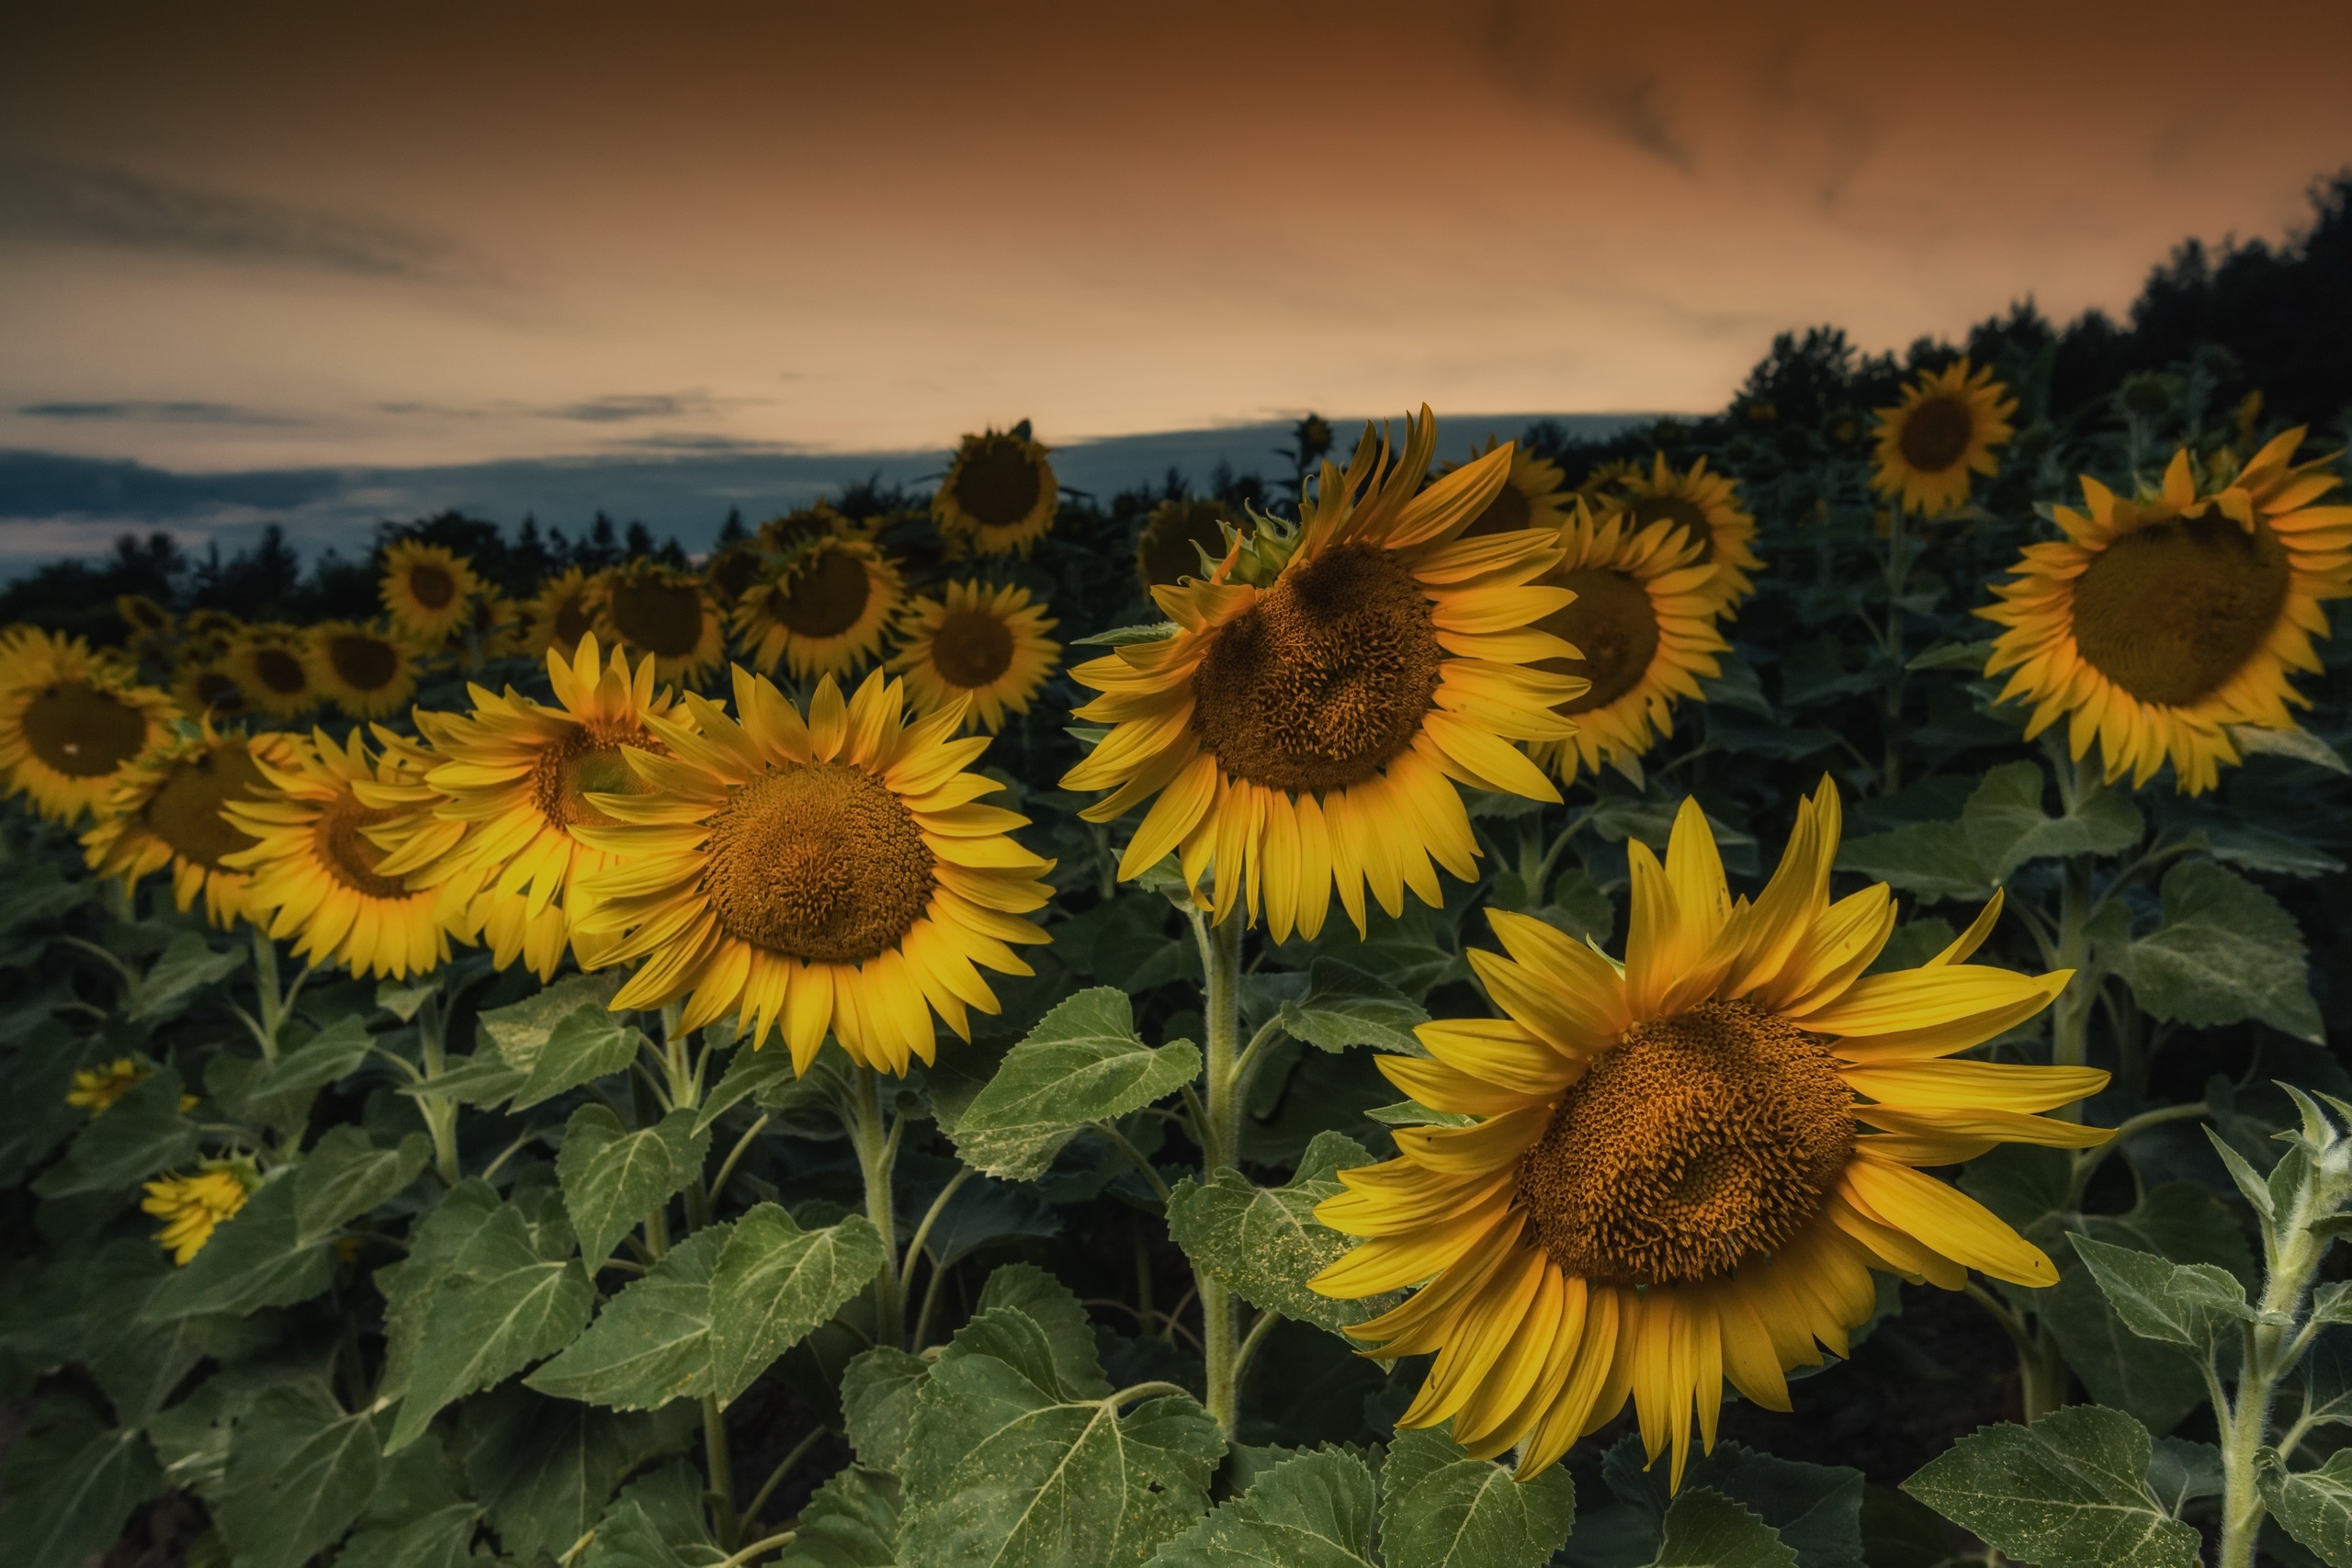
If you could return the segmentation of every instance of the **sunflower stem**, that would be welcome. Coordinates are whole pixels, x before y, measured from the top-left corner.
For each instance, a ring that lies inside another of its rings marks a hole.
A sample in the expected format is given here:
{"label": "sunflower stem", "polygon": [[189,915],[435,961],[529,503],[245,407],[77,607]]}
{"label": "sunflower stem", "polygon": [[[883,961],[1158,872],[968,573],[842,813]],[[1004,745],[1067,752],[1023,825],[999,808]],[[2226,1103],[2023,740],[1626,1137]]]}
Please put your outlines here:
{"label": "sunflower stem", "polygon": [[[453,1189],[462,1179],[457,1134],[458,1101],[441,1093],[419,1095],[417,1104],[434,1145],[436,1173],[447,1187]],[[438,989],[428,994],[415,1014],[426,1082],[436,1079],[446,1072],[446,1050]]]}
{"label": "sunflower stem", "polygon": [[[2080,1067],[2087,1064],[2088,1022],[2100,986],[2092,969],[2087,930],[2092,913],[2091,865],[2087,855],[2068,857],[2064,871],[2056,967],[2075,971],[2074,976],[2051,1008],[2052,1038],[2052,1059],[2054,1066]],[[2079,1100],[2052,1113],[2063,1119],[2079,1121],[2083,1111]]]}
{"label": "sunflower stem", "polygon": [[860,1165],[867,1217],[883,1237],[885,1264],[874,1285],[876,1323],[876,1343],[899,1348],[903,1338],[903,1307],[901,1300],[901,1267],[898,1248],[892,1186],[899,1130],[886,1127],[880,1076],[862,1062],[855,1067],[853,1112],[848,1128]]}
{"label": "sunflower stem", "polygon": [[1899,499],[1891,511],[1885,578],[1887,606],[1883,649],[1890,668],[1884,697],[1883,757],[1876,793],[1883,796],[1895,794],[1902,785],[1902,764],[1899,739],[1905,680],[1901,600],[1910,563],[1905,529],[1905,509]]}
{"label": "sunflower stem", "polygon": [[[1206,1049],[1204,1079],[1204,1176],[1239,1162],[1243,1094],[1239,1034],[1240,920],[1236,910],[1216,924],[1196,910],[1191,916],[1204,966]],[[1238,1414],[1239,1359],[1234,1302],[1225,1286],[1196,1264],[1194,1273],[1203,1315],[1207,1408],[1229,1439],[1234,1436]]]}

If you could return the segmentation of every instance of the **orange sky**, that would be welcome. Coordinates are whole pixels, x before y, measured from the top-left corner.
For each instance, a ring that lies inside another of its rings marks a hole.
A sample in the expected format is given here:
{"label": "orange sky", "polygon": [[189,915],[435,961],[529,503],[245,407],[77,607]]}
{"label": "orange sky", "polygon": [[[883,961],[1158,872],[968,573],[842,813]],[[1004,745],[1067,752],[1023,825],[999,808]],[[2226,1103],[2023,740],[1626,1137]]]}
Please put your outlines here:
{"label": "orange sky", "polygon": [[1834,320],[1872,348],[1956,330],[2030,292],[2053,313],[2126,305],[2150,265],[2183,234],[2276,234],[2299,219],[2310,180],[2352,161],[2352,6],[2332,4],[1571,6],[1502,0],[1485,5],[524,6],[270,6],[52,7],[12,19],[0,90],[0,446],[139,457],[180,468],[424,462],[773,443],[820,448],[940,446],[978,423],[1032,417],[1049,441],[1301,412],[1697,410],[1718,406],[1779,329]]}

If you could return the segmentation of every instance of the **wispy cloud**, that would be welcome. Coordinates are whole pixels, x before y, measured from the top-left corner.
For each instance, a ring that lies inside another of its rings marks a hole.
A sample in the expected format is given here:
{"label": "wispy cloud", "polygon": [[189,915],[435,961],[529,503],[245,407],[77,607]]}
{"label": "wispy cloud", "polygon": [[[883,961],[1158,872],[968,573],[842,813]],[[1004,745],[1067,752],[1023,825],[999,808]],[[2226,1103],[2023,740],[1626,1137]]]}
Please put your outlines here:
{"label": "wispy cloud", "polygon": [[291,417],[221,403],[202,401],[122,400],[97,401],[51,401],[21,405],[15,411],[19,416],[66,421],[103,421],[260,426],[286,426],[303,423]]}
{"label": "wispy cloud", "polygon": [[539,404],[506,399],[481,404],[457,404],[419,400],[377,403],[378,412],[395,415],[458,420],[546,420],[591,424],[624,424],[640,422],[699,418],[769,402],[768,399],[718,395],[698,389],[675,392],[607,394],[568,402]]}

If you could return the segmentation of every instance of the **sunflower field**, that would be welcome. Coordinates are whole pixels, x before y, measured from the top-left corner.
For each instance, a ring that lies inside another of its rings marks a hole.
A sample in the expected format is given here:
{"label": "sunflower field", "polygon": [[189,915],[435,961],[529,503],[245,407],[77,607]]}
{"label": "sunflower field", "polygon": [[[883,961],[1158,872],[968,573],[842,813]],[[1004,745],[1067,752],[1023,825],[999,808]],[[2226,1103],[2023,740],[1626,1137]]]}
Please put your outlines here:
{"label": "sunflower field", "polygon": [[0,1161],[10,1263],[0,1287],[0,1542],[22,1568],[185,1562],[211,1568],[898,1568],[2092,1564],[2352,1562],[2352,1082],[2326,1043],[2352,1002],[2326,984],[2352,916],[2352,661],[2331,626],[2352,591],[2352,507],[2335,433],[2267,410],[2256,367],[2209,353],[2070,392],[2058,341],[2020,317],[1895,362],[1823,333],[1782,341],[1723,414],[1578,442],[1552,425],[1443,451],[1428,409],[1354,437],[1304,419],[1280,479],[1076,496],[1026,423],[964,437],[926,494],[863,488],[728,536],[699,560],[651,547],[539,564],[459,519],[390,530],[352,596],[306,615],[126,593],[95,636],[53,617],[1,633]]}

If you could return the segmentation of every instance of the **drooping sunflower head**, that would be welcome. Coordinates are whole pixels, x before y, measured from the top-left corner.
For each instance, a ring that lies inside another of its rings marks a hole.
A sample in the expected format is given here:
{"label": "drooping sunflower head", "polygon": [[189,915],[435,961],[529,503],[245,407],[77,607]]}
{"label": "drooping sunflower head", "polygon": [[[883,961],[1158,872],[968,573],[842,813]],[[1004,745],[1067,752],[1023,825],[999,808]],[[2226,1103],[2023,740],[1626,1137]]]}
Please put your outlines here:
{"label": "drooping sunflower head", "polygon": [[257,708],[229,667],[224,657],[203,657],[182,661],[175,675],[172,694],[183,713],[198,719],[224,723],[243,719]]}
{"label": "drooping sunflower head", "polygon": [[386,611],[401,629],[429,645],[436,645],[452,630],[466,624],[470,601],[482,586],[469,561],[447,548],[412,539],[397,542],[386,549],[379,594]]}
{"label": "drooping sunflower head", "polygon": [[146,1194],[141,1210],[165,1222],[154,1238],[171,1255],[175,1265],[186,1266],[209,1241],[215,1228],[243,1209],[257,1179],[241,1161],[207,1161],[192,1175],[169,1174],[143,1184]]}
{"label": "drooping sunflower head", "polygon": [[653,657],[659,680],[689,682],[718,670],[725,654],[724,619],[718,607],[698,576],[641,558],[599,575],[586,600],[590,621],[603,646]]}
{"label": "drooping sunflower head", "polygon": [[1566,591],[1532,584],[1562,558],[1558,538],[1535,530],[1464,538],[1508,473],[1511,449],[1502,447],[1422,488],[1434,443],[1434,418],[1424,406],[1400,452],[1370,429],[1344,473],[1328,461],[1295,531],[1264,524],[1207,579],[1153,590],[1176,630],[1165,639],[1124,645],[1070,672],[1103,694],[1076,716],[1114,728],[1063,781],[1065,788],[1114,791],[1084,814],[1103,822],[1152,799],[1119,867],[1132,878],[1174,850],[1191,886],[1214,864],[1215,886],[1200,894],[1222,919],[1262,908],[1276,940],[1319,931],[1333,888],[1360,930],[1365,921],[1364,887],[1392,914],[1408,888],[1431,905],[1442,901],[1430,861],[1470,880],[1477,850],[1455,784],[1556,801],[1557,790],[1511,741],[1565,739],[1575,725],[1555,710],[1585,690],[1583,679],[1536,667],[1576,651],[1532,624],[1570,602]]}
{"label": "drooping sunflower head", "polygon": [[787,666],[797,679],[807,680],[820,674],[847,675],[879,654],[886,636],[904,604],[903,581],[896,566],[870,543],[843,536],[826,536],[788,551],[769,577],[745,591],[729,620],[738,645],[755,667],[770,672]]}
{"label": "drooping sunflower head", "polygon": [[944,535],[984,556],[1027,553],[1051,526],[1057,508],[1058,485],[1045,446],[1031,438],[1026,421],[1009,431],[967,435],[932,502],[933,515]]}
{"label": "drooping sunflower head", "polygon": [[[1572,495],[1566,486],[1565,474],[1556,464],[1512,446],[1507,478],[1481,513],[1464,528],[1461,537],[1467,538],[1530,529],[1555,529],[1566,521],[1566,506]],[[1492,435],[1475,456],[1483,457],[1498,449],[1499,440]],[[1462,465],[1448,464],[1448,472]]]}
{"label": "drooping sunflower head", "polygon": [[703,579],[717,603],[724,609],[731,609],[750,588],[762,580],[768,569],[767,552],[756,537],[735,540],[714,550],[703,566]]}
{"label": "drooping sunflower head", "polygon": [[1636,531],[1661,521],[1671,525],[1697,547],[1696,561],[1714,566],[1714,579],[1702,589],[1711,609],[1727,615],[1753,592],[1753,574],[1764,565],[1751,548],[1757,529],[1754,518],[1740,506],[1735,480],[1708,471],[1703,456],[1685,470],[1677,469],[1658,452],[1646,472],[1638,468],[1620,479],[1601,503],[1606,512],[1623,512]]}
{"label": "drooping sunflower head", "polygon": [[314,689],[354,718],[372,718],[396,714],[413,696],[416,682],[416,650],[408,637],[347,621],[329,621],[311,627],[306,639],[305,654]]}
{"label": "drooping sunflower head", "polygon": [[245,630],[244,623],[236,616],[217,609],[203,608],[190,611],[179,623],[182,656],[190,659],[225,657]]}
{"label": "drooping sunflower head", "polygon": [[152,1074],[153,1069],[127,1055],[96,1068],[74,1071],[65,1100],[70,1106],[86,1110],[94,1116],[104,1113],[138,1084]]}
{"label": "drooping sunflower head", "polygon": [[1150,514],[1137,542],[1137,576],[1147,592],[1156,586],[1204,576],[1228,551],[1227,527],[1247,535],[1251,525],[1232,508],[1214,499],[1182,499],[1161,502]]}
{"label": "drooping sunflower head", "polygon": [[904,674],[910,696],[918,711],[931,713],[968,699],[967,724],[993,735],[1001,728],[1006,713],[1025,713],[1037,690],[1059,665],[1060,645],[1045,635],[1055,624],[1024,588],[976,581],[950,581],[944,600],[918,598],[908,612],[907,646],[890,661],[889,670]]}
{"label": "drooping sunflower head", "polygon": [[821,497],[808,505],[763,522],[753,536],[758,547],[771,556],[786,555],[820,539],[831,537],[860,538],[871,536],[872,525],[848,517]]}
{"label": "drooping sunflower head", "polygon": [[431,761],[429,753],[379,728],[380,757],[356,726],[343,744],[318,730],[311,738],[286,737],[289,750],[284,761],[256,754],[254,759],[271,792],[259,800],[226,802],[227,818],[256,842],[222,858],[225,865],[247,874],[248,917],[277,939],[293,938],[296,956],[343,966],[360,977],[399,977],[429,972],[449,956],[448,936],[436,913],[436,897],[383,871],[389,845],[401,842],[411,818],[429,814],[432,807],[411,787]]}
{"label": "drooping sunflower head", "polygon": [[1541,666],[1589,682],[1586,691],[1560,707],[1578,726],[1572,738],[1539,743],[1532,752],[1565,782],[1608,761],[1625,768],[1672,730],[1672,707],[1679,699],[1702,700],[1698,679],[1721,672],[1715,655],[1727,648],[1714,623],[1715,564],[1702,558],[1699,543],[1678,523],[1663,518],[1637,525],[1624,510],[1597,519],[1580,497],[1573,517],[1559,532],[1565,558],[1538,581],[1576,594],[1569,604],[1536,622],[1537,629],[1557,636],[1576,649],[1577,657],[1544,661]]}
{"label": "drooping sunflower head", "polygon": [[595,581],[581,568],[575,565],[544,581],[537,593],[524,604],[523,650],[535,658],[553,651],[565,660],[571,658],[581,637],[593,627],[588,601]]}
{"label": "drooping sunflower head", "polygon": [[85,641],[20,626],[0,649],[0,767],[10,795],[26,794],[44,818],[69,824],[99,806],[138,757],[166,739],[177,711],[164,693],[134,683],[118,662],[93,653]]}
{"label": "drooping sunflower head", "polygon": [[733,1014],[755,1044],[780,1027],[797,1070],[805,1071],[830,1032],[857,1061],[893,1074],[934,1058],[934,1013],[968,1039],[968,1009],[995,1012],[999,1005],[978,969],[1030,974],[1011,945],[1046,940],[1023,915],[1046,902],[1049,863],[1029,853],[1008,836],[1027,819],[977,801],[1001,786],[965,769],[987,747],[986,738],[954,739],[964,716],[956,705],[909,723],[900,684],[875,671],[846,703],[831,676],[820,682],[806,716],[768,680],[736,668],[734,717],[697,694],[684,699],[694,726],[649,715],[645,722],[672,754],[628,751],[646,793],[591,795],[616,824],[573,830],[622,863],[585,885],[596,902],[584,923],[592,932],[627,933],[612,961],[646,960],[612,1002],[616,1009],[651,1008],[686,998],[680,1027],[694,1028]]}
{"label": "drooping sunflower head", "polygon": [[296,718],[311,712],[322,698],[309,655],[308,636],[301,628],[270,622],[243,628],[223,660],[223,667],[256,710],[277,719]]}
{"label": "drooping sunflower head", "polygon": [[2136,788],[2169,760],[2180,789],[2192,795],[2214,787],[2221,766],[2241,760],[2230,726],[2293,728],[2290,705],[2309,705],[2290,682],[2290,670],[2318,671],[2312,637],[2327,630],[2322,603],[2352,594],[2352,504],[2314,504],[2340,483],[2324,461],[2291,462],[2305,432],[2297,428],[2267,444],[2242,469],[2199,473],[2187,449],[2175,453],[2159,489],[2127,501],[2085,476],[2085,506],[2054,510],[2064,539],[2029,545],[1995,604],[1975,613],[2007,627],[1996,640],[1985,673],[2010,672],[2002,699],[2032,702],[2029,739],[2066,717],[2071,753],[2079,760],[2096,739],[2110,783],[2129,773]]}
{"label": "drooping sunflower head", "polygon": [[2070,975],[2030,976],[1966,962],[1994,928],[1998,897],[1958,940],[1920,967],[1864,976],[1894,929],[1894,907],[1883,884],[1834,901],[1827,889],[1839,834],[1838,799],[1827,781],[1801,810],[1781,866],[1755,900],[1732,897],[1704,813],[1686,800],[1663,862],[1639,842],[1629,845],[1633,905],[1623,966],[1537,919],[1490,911],[1503,952],[1470,951],[1471,966],[1501,1017],[1437,1021],[1418,1031],[1430,1057],[1383,1056],[1380,1069],[1423,1107],[1476,1120],[1397,1130],[1398,1159],[1341,1173],[1346,1190],[1317,1207],[1324,1224],[1367,1240],[1315,1278],[1317,1290],[1343,1299],[1419,1286],[1401,1306],[1348,1331],[1389,1356],[1437,1353],[1403,1427],[1451,1422],[1453,1438],[1482,1457],[1521,1446],[1521,1478],[1547,1468],[1633,1399],[1650,1458],[1669,1450],[1678,1486],[1693,1426],[1712,1449],[1724,1380],[1763,1408],[1789,1410],[1784,1372],[1837,1352],[1874,1307],[1873,1269],[1958,1290],[1971,1269],[2024,1286],[2056,1282],[2050,1258],[1973,1200],[1920,1169],[1968,1161],[2005,1141],[2081,1148],[2109,1133],[2042,1114],[2103,1088],[2104,1071],[1951,1059],[2043,1010]]}
{"label": "drooping sunflower head", "polygon": [[175,616],[147,595],[126,593],[117,596],[116,608],[127,629],[129,646],[142,652],[156,652],[167,649],[177,631]]}
{"label": "drooping sunflower head", "polygon": [[1876,411],[1876,468],[1871,485],[1907,510],[1928,513],[1947,510],[1965,502],[1973,474],[1994,475],[1998,468],[1995,451],[2015,434],[2008,421],[2018,406],[1988,366],[1973,370],[1965,355],[1940,372],[1925,372],[1904,391],[1896,404]]}
{"label": "drooping sunflower head", "polygon": [[218,734],[208,722],[198,735],[171,738],[130,764],[105,802],[97,823],[82,836],[85,863],[99,876],[118,877],[130,889],[153,872],[168,870],[175,907],[185,913],[202,897],[206,919],[224,929],[247,912],[244,898],[248,877],[226,863],[226,857],[253,846],[254,839],[224,812],[228,803],[266,799],[273,790],[259,763],[264,758],[286,767],[295,759],[292,742],[282,735]]}

